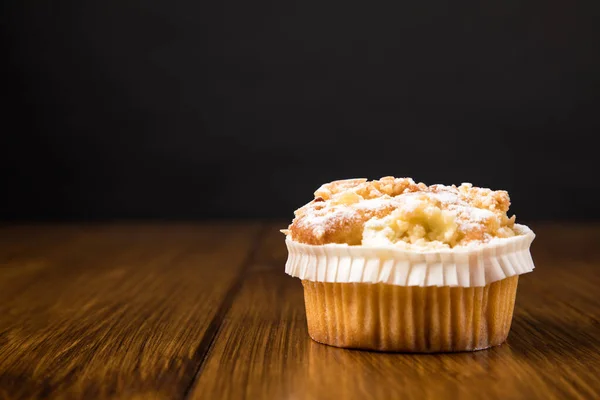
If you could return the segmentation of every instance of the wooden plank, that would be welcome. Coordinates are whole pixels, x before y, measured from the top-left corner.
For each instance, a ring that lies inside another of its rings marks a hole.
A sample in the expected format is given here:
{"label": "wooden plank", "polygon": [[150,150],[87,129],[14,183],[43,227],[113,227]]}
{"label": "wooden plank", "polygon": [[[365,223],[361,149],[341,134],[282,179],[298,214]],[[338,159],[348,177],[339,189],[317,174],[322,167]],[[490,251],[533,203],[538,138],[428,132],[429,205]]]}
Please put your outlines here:
{"label": "wooden plank", "polygon": [[0,398],[183,398],[220,323],[222,306],[235,283],[260,229],[257,224],[201,225],[182,224],[150,225],[49,226],[47,227],[0,227]]}
{"label": "wooden plank", "polygon": [[248,273],[239,294],[234,300],[207,358],[192,392],[192,398],[247,399],[372,399],[381,398],[436,399],[444,398],[531,399],[600,398],[600,311],[597,291],[600,286],[600,255],[596,249],[600,233],[600,228],[543,225],[536,229],[538,237],[533,247],[537,270],[521,277],[513,326],[507,344],[481,352],[432,355],[390,354],[339,349],[312,342],[307,333],[301,282],[284,274],[285,250],[282,237],[273,226]]}

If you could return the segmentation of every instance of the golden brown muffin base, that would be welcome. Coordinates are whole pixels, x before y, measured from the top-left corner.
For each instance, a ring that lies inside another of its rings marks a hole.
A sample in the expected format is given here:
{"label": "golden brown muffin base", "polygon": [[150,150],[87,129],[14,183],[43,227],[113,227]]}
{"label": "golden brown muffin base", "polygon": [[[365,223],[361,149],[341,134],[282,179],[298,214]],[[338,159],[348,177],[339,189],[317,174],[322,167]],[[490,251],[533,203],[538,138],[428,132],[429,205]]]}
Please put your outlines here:
{"label": "golden brown muffin base", "polygon": [[338,347],[401,352],[449,352],[478,350],[502,344],[507,338],[511,324],[518,281],[518,275],[480,287],[410,287],[382,284],[358,283],[331,283],[303,281],[308,330],[313,340],[325,344]]}

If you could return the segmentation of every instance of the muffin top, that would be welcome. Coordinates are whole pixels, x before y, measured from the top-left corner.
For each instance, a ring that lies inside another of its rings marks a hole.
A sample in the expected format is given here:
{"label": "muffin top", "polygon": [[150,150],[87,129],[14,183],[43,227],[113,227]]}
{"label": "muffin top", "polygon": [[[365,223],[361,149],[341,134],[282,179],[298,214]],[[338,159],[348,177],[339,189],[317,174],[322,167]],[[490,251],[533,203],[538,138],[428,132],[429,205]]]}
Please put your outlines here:
{"label": "muffin top", "polygon": [[488,242],[495,238],[505,238],[517,235],[514,229],[515,216],[507,217],[510,201],[507,191],[475,187],[469,183],[464,183],[459,186],[431,185],[416,183],[410,178],[384,177],[378,180],[356,179],[340,180],[322,185],[315,193],[312,201],[295,211],[295,217],[288,230],[282,231],[295,241],[315,245],[331,243],[370,246],[392,246],[411,249],[424,249],[450,248]]}

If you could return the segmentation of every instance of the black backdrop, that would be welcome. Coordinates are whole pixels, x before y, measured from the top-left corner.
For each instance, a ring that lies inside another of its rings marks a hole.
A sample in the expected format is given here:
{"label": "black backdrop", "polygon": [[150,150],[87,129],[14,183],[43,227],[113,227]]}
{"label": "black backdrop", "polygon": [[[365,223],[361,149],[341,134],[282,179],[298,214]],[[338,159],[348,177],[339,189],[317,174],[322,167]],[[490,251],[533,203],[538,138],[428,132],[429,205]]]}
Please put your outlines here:
{"label": "black backdrop", "polygon": [[510,190],[514,211],[521,220],[567,218],[590,219],[599,217],[598,149],[591,140],[599,131],[600,60],[596,28],[600,7],[555,0],[540,2],[497,0],[472,4],[436,0],[428,2],[300,1],[81,1],[3,2],[1,15],[5,86],[0,154],[0,216],[4,219],[289,217],[323,181],[350,177],[411,176],[426,183],[459,183],[466,180],[477,185]]}

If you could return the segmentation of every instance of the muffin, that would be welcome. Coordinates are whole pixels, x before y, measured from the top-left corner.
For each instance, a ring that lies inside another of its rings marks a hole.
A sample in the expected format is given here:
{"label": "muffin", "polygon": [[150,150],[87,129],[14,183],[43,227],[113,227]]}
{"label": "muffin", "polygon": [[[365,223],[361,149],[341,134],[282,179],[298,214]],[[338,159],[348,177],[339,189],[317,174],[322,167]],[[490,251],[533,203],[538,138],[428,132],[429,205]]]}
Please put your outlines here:
{"label": "muffin", "polygon": [[529,250],[535,235],[527,226],[515,224],[515,216],[507,217],[510,201],[507,191],[479,188],[465,182],[459,186],[427,185],[405,178],[384,177],[378,180],[355,179],[336,181],[321,186],[314,194],[314,199],[296,211],[294,220],[284,232],[289,255],[286,265],[286,274],[302,279],[309,335],[316,341],[337,347],[406,352],[446,352],[478,350],[501,344],[506,340],[511,324],[519,275],[534,270],[534,265]]}

